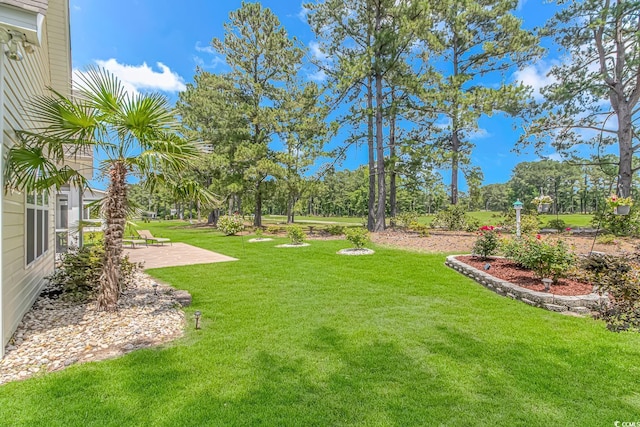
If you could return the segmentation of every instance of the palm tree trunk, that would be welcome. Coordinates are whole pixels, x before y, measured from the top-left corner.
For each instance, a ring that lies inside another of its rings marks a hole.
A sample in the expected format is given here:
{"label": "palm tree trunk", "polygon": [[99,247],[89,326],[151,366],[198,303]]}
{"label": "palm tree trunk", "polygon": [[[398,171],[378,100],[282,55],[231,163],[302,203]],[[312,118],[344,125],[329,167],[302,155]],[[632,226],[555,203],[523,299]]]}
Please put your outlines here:
{"label": "palm tree trunk", "polygon": [[124,234],[126,222],[126,199],[127,195],[126,182],[127,169],[124,163],[118,161],[114,163],[109,172],[110,181],[104,205],[104,210],[106,225],[104,235],[104,256],[102,273],[100,279],[100,288],[97,300],[97,310],[115,311],[120,293],[120,279],[121,275],[120,268],[122,253],[122,241]]}

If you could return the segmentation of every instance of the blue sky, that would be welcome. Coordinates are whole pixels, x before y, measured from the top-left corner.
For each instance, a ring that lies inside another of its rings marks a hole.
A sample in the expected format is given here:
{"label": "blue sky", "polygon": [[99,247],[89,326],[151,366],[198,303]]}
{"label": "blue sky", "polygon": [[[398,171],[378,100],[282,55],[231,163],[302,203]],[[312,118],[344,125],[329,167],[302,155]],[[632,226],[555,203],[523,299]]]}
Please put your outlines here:
{"label": "blue sky", "polygon": [[[212,73],[226,71],[223,58],[216,54],[210,46],[210,39],[224,35],[223,23],[227,21],[229,12],[240,7],[241,0],[184,0],[180,2],[160,0],[70,0],[72,61],[74,69],[81,70],[88,65],[99,64],[109,69],[123,80],[131,90],[143,91],[150,90],[163,91],[173,102],[177,97],[177,93],[192,81],[197,65]],[[539,159],[533,152],[517,155],[511,151],[520,133],[517,122],[499,114],[490,118],[482,118],[479,123],[480,129],[472,138],[476,146],[471,161],[483,169],[486,184],[509,180],[512,167],[519,162]],[[290,35],[295,36],[313,52],[314,36],[306,22],[301,2],[286,0],[263,0],[262,4],[274,12]],[[542,0],[522,0],[516,13],[523,19],[525,28],[540,26],[553,14],[557,6]],[[548,81],[545,75],[551,63],[558,60],[556,51],[550,49],[548,56],[539,62],[508,76],[509,80],[521,80],[536,90]],[[343,167],[352,168],[366,161],[366,149],[362,147],[351,151]],[[314,68],[306,68],[304,72],[309,80],[317,77]],[[557,154],[550,150],[544,154],[557,158]],[[445,170],[445,182],[449,181]]]}

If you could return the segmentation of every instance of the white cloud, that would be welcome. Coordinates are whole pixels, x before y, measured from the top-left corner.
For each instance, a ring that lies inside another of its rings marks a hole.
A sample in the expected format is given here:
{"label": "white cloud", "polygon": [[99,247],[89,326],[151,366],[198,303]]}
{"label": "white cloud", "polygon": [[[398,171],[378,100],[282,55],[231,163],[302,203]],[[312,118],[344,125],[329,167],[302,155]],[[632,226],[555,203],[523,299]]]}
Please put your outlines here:
{"label": "white cloud", "polygon": [[302,21],[306,23],[307,23],[307,15],[309,14],[310,10],[310,9],[303,7],[305,6],[301,4],[301,8],[297,15],[298,18]]}
{"label": "white cloud", "polygon": [[514,75],[515,80],[520,82],[527,86],[531,87],[533,91],[533,95],[536,100],[541,100],[543,97],[540,91],[542,88],[558,81],[553,77],[548,74],[554,64],[549,64],[544,61],[542,61],[537,64],[529,66],[515,72]]}
{"label": "white cloud", "polygon": [[520,11],[527,2],[527,0],[519,0],[517,5],[516,10]]}
{"label": "white cloud", "polygon": [[210,60],[208,61],[199,56],[195,55],[194,54],[193,59],[197,66],[204,69],[212,69],[216,68],[220,65],[226,65],[226,63],[221,57],[215,56]]}
{"label": "white cloud", "polygon": [[215,49],[210,45],[205,45],[203,46],[200,41],[197,41],[195,47],[196,51],[201,52],[209,53],[210,54],[215,55],[216,53]]}
{"label": "white cloud", "polygon": [[559,161],[563,161],[563,159],[562,155],[556,152],[553,153],[542,157],[550,160]]}
{"label": "white cloud", "polygon": [[312,73],[307,73],[307,79],[312,81],[319,82],[323,82],[327,79],[327,75],[325,69],[331,69],[331,59],[326,53],[322,51],[321,46],[318,42],[314,41],[310,41],[308,45],[310,54],[312,58],[312,62],[321,68],[316,71]]}
{"label": "white cloud", "polygon": [[444,117],[446,118],[442,118],[434,123],[434,127],[435,127],[440,130],[445,130],[451,127],[452,123],[451,119]]}
{"label": "white cloud", "polygon": [[328,59],[328,55],[327,55],[321,50],[320,45],[319,43],[315,41],[311,41],[308,46],[311,54],[313,58],[319,61],[324,62]]}
{"label": "white cloud", "polygon": [[205,69],[213,69],[217,67],[222,64],[222,65],[226,64],[225,60],[219,55],[211,45],[202,45],[199,40],[195,45],[195,51],[210,55],[212,59],[206,60],[202,56],[196,55],[193,56],[193,60],[198,67]]}
{"label": "white cloud", "polygon": [[469,140],[476,140],[488,138],[492,136],[492,134],[485,129],[483,128],[479,128],[471,131],[466,132],[467,136]]}
{"label": "white cloud", "polygon": [[325,81],[327,77],[326,72],[322,69],[321,69],[316,72],[307,74],[307,78],[312,81],[319,82],[323,82]]}
{"label": "white cloud", "polygon": [[[183,78],[178,74],[174,72],[167,66],[162,63],[158,62],[157,66],[160,71],[154,70],[145,63],[141,65],[136,65],[120,64],[116,59],[112,58],[107,60],[95,60],[97,65],[107,70],[120,79],[123,85],[128,92],[134,94],[147,90],[151,91],[174,92],[185,90],[186,88]],[[74,75],[82,74],[83,72],[79,70],[74,70]]]}

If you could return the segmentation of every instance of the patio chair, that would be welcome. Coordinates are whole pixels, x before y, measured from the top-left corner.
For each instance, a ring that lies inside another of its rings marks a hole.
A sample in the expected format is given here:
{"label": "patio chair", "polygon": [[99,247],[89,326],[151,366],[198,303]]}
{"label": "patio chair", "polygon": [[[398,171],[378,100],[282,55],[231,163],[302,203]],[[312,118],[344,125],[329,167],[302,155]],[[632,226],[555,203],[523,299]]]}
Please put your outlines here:
{"label": "patio chair", "polygon": [[131,245],[131,249],[135,249],[136,245],[148,245],[146,240],[142,239],[135,238],[135,236],[131,236],[130,238],[124,238],[122,239],[123,245],[127,244]]}
{"label": "patio chair", "polygon": [[148,242],[164,245],[164,243],[170,243],[172,246],[171,239],[168,238],[154,237],[149,230],[136,230],[137,234],[148,243],[150,243]]}

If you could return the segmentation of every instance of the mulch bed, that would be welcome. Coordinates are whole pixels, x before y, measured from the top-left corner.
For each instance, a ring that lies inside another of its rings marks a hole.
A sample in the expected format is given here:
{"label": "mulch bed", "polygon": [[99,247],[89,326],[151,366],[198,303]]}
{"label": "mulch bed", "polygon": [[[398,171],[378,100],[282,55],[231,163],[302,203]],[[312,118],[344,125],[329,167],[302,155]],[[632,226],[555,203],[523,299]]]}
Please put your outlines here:
{"label": "mulch bed", "polygon": [[[508,281],[519,286],[532,290],[541,292],[545,292],[544,285],[539,278],[535,277],[533,271],[522,268],[510,260],[502,258],[491,258],[488,260],[480,260],[479,258],[470,256],[457,256],[456,259],[477,269],[484,271],[484,267],[488,262],[491,268],[486,272],[497,278]],[[551,284],[550,290],[550,294],[569,296],[586,295],[592,293],[593,289],[593,285],[569,279],[560,279],[557,284]]]}

